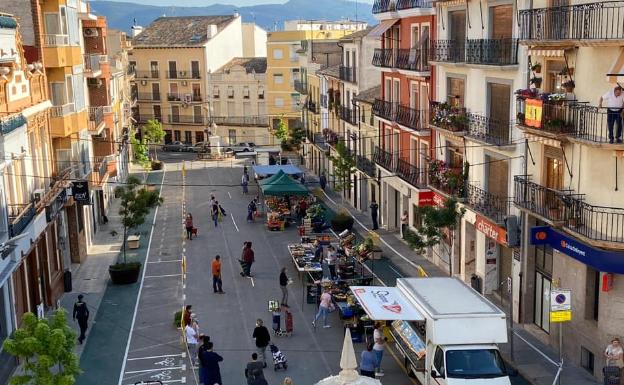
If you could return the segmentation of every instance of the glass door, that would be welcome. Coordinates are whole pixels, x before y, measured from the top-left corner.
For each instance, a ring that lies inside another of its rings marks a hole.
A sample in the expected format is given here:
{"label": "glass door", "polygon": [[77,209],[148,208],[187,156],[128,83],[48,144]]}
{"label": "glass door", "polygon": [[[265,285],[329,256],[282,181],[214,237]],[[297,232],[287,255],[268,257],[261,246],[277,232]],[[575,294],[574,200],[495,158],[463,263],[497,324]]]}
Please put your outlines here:
{"label": "glass door", "polygon": [[534,323],[546,332],[550,333],[550,302],[551,282],[550,278],[545,275],[540,271],[536,271],[535,286],[535,295],[534,318]]}

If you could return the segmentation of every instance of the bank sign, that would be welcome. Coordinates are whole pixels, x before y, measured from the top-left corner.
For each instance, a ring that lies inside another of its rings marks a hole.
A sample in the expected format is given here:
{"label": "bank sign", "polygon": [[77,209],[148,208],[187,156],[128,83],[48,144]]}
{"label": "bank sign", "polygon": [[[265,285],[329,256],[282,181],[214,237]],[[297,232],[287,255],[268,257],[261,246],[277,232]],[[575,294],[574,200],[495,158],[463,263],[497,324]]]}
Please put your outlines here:
{"label": "bank sign", "polygon": [[563,233],[548,226],[540,226],[531,228],[531,236],[530,243],[534,245],[549,245],[553,248],[601,272],[611,273],[624,274],[624,252],[599,249],[581,242]]}

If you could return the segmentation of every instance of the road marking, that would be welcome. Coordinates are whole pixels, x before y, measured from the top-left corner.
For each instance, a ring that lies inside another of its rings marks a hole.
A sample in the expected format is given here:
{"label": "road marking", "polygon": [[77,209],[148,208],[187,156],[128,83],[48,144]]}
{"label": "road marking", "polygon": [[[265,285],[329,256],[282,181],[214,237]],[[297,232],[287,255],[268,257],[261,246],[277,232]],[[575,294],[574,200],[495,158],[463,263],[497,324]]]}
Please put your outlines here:
{"label": "road marking", "polygon": [[[182,384],[186,383],[186,377],[181,377],[181,379],[177,380],[164,380],[158,382],[165,384],[166,383],[182,383]],[[131,383],[125,384],[127,385],[135,385],[137,384]],[[140,385],[141,383],[142,382],[137,383]],[[144,384],[150,384],[148,383],[150,382],[146,383]]]}
{"label": "road marking", "polygon": [[182,365],[178,367],[168,367],[165,369],[161,367],[159,368],[149,369],[134,371],[128,371],[124,373],[126,374],[130,374],[143,373],[159,371],[168,370],[182,370],[182,371],[186,370],[186,365],[182,364],[184,365]]}
{"label": "road marking", "polygon": [[232,198],[232,197],[229,191],[228,190],[228,195],[231,200]]}
{"label": "road marking", "polygon": [[[142,272],[142,276],[136,301],[131,326],[129,332],[128,339],[122,363],[122,367],[119,376],[118,385],[121,385],[123,380],[123,376],[125,369],[131,341],[136,319],[137,312],[144,283],[145,274],[147,273],[145,267]],[[152,239],[159,206],[157,206],[154,215],[152,223],[148,245],[146,252],[146,262],[148,262]],[[165,179],[166,173],[166,164],[163,164],[163,175],[161,180],[161,184],[163,184]],[[163,186],[160,187],[159,194],[159,198],[162,196]]]}
{"label": "road marking", "polygon": [[237,232],[239,232],[239,229],[234,219],[233,215],[230,214],[230,217],[235,227]]}
{"label": "road marking", "polygon": [[161,260],[157,261],[154,261],[148,262],[149,264],[164,263],[178,262],[182,262],[182,260]]}
{"label": "road marking", "polygon": [[167,275],[162,275],[148,276],[144,276],[144,278],[156,278],[173,277],[180,276],[183,274],[169,274]]}
{"label": "road marking", "polygon": [[253,277],[248,277],[251,279],[252,287],[255,287],[255,285]]}
{"label": "road marking", "polygon": [[160,355],[154,356],[142,357],[128,358],[127,361],[142,360],[153,359],[157,358],[174,357],[178,357],[185,358],[186,354],[187,353],[180,353],[178,354],[174,354]]}

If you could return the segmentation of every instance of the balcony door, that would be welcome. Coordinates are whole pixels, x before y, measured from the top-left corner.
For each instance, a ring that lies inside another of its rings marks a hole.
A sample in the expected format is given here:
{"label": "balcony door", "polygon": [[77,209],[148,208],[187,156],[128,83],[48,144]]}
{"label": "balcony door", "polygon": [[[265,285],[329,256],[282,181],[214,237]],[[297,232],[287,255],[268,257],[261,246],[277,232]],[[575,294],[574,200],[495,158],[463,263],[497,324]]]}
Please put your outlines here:
{"label": "balcony door", "polygon": [[151,84],[152,90],[152,100],[160,100],[160,94],[159,83],[155,82]]}
{"label": "balcony door", "polygon": [[157,121],[162,121],[161,106],[159,105],[154,105],[153,108],[153,115],[154,119],[159,120]]}
{"label": "balcony door", "polygon": [[483,186],[486,191],[498,197],[508,197],[509,173],[509,160],[500,160],[486,154],[485,160],[486,166],[486,186]]}
{"label": "balcony door", "polygon": [[176,61],[169,61],[168,64],[168,72],[169,78],[177,78],[177,65]]}
{"label": "balcony door", "polygon": [[178,106],[171,106],[171,122],[174,123],[180,122],[180,107]]}
{"label": "balcony door", "polygon": [[448,102],[451,106],[458,107],[464,107],[465,89],[465,81],[463,78],[459,78],[449,77],[447,83],[448,88],[447,93]]}
{"label": "balcony door", "polygon": [[192,78],[196,79],[200,78],[200,72],[199,65],[199,61],[191,61],[191,70]]}
{"label": "balcony door", "polygon": [[159,76],[159,69],[158,62],[156,61],[150,61],[150,65],[151,77],[154,78],[158,78]]}
{"label": "balcony door", "polygon": [[169,89],[170,97],[167,99],[171,101],[176,100],[181,100],[179,99],[178,90],[178,84],[176,83],[169,83]]}
{"label": "balcony door", "polygon": [[202,123],[203,119],[202,118],[202,106],[200,105],[195,105],[194,107],[193,105],[194,123]]}
{"label": "balcony door", "polygon": [[509,131],[511,94],[511,88],[509,84],[488,83],[488,93],[489,117],[488,121],[487,134],[500,141],[500,143],[506,143],[509,141],[510,129]]}
{"label": "balcony door", "polygon": [[492,23],[491,36],[492,39],[508,39],[512,37],[513,21],[513,5],[501,5],[499,6],[495,6],[490,8],[490,15]]}
{"label": "balcony door", "polygon": [[450,30],[450,40],[451,40],[449,52],[449,60],[455,62],[464,62],[464,50],[466,35],[466,11],[464,10],[457,11],[449,12],[448,23]]}

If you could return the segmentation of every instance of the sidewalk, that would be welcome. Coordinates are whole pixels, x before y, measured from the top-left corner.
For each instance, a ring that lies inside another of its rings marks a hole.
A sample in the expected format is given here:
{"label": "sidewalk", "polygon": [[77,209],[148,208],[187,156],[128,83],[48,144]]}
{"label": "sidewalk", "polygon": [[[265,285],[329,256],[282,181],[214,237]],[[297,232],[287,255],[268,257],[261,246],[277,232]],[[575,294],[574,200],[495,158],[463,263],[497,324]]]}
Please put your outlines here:
{"label": "sidewalk", "polygon": [[[503,358],[517,369],[520,375],[534,385],[552,385],[557,371],[558,353],[552,348],[542,343],[527,331],[527,327],[521,324],[515,324],[513,329],[514,337],[514,361],[511,360],[510,343],[499,345]],[[411,250],[407,244],[398,237],[398,233],[380,229],[375,232],[380,236],[382,252],[399,271],[397,276],[419,277],[419,266],[430,276],[448,276],[447,272],[443,271],[429,260]],[[355,209],[347,202],[341,206],[341,194],[327,188],[323,200],[326,205],[333,210],[342,207],[346,208],[355,219],[354,231],[365,238],[372,227],[372,222],[369,213],[363,213]],[[566,385],[600,385],[598,381],[580,366],[567,362],[564,357],[564,368],[561,375],[560,383]],[[318,181],[312,178],[312,173],[306,169],[307,181]],[[383,282],[387,285],[394,285],[394,282]],[[313,184],[314,188],[319,185]]]}

